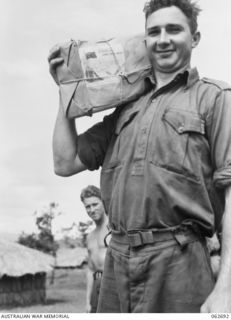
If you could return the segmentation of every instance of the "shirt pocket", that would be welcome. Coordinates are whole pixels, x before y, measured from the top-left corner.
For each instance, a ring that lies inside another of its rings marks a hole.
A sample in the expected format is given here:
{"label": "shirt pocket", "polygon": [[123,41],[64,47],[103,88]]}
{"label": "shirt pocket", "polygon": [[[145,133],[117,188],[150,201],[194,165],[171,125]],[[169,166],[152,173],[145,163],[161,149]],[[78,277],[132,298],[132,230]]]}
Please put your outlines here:
{"label": "shirt pocket", "polygon": [[200,164],[198,164],[198,159],[200,160],[199,154],[203,143],[205,132],[205,124],[200,114],[194,112],[173,108],[165,111],[157,127],[157,134],[154,135],[151,162],[157,166],[160,166],[168,170],[198,178]]}
{"label": "shirt pocket", "polygon": [[132,126],[129,125],[135,117],[137,115],[138,111],[130,109],[128,110],[122,110],[121,114],[117,120],[114,132],[106,154],[102,168],[103,171],[114,169],[118,165],[125,161],[129,151],[129,147],[131,146],[131,139],[133,136],[133,132]]}
{"label": "shirt pocket", "polygon": [[122,162],[127,161],[125,160],[129,158],[133,145],[133,141],[136,133],[136,125],[135,125],[138,112],[138,110],[134,110],[130,109],[131,110],[126,110],[117,121],[115,132],[116,137],[116,143],[114,148],[117,154],[117,159],[120,161],[118,162]]}
{"label": "shirt pocket", "polygon": [[118,193],[112,191],[117,190],[119,184],[120,176],[124,163],[129,156],[131,146],[132,130],[133,125],[129,126],[139,111],[130,109],[128,110],[122,110],[121,114],[118,119],[116,125],[115,131],[107,152],[102,168],[101,173],[101,188],[102,196],[106,210],[110,216],[110,204],[113,199],[113,194],[114,196]]}
{"label": "shirt pocket", "polygon": [[117,121],[115,132],[116,135],[119,135],[122,130],[131,123],[133,119],[134,119],[138,112],[138,110],[129,109],[122,112],[120,116]]}
{"label": "shirt pocket", "polygon": [[110,217],[110,206],[112,198],[114,188],[115,188],[118,178],[122,168],[122,165],[117,161],[113,161],[115,162],[110,162],[106,168],[102,168],[101,173],[101,177],[100,181],[101,181],[100,185],[103,203],[104,203],[105,209],[107,213]]}

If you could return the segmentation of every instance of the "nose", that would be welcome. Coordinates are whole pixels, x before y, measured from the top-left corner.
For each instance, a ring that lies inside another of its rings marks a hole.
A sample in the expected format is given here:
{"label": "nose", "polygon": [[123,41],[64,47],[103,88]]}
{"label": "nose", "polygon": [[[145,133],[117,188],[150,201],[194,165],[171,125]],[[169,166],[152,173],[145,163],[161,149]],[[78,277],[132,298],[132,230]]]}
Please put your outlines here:
{"label": "nose", "polygon": [[92,214],[94,213],[94,208],[95,207],[91,206],[89,208],[89,213]]}
{"label": "nose", "polygon": [[164,28],[162,29],[161,30],[158,40],[158,45],[168,45],[170,42],[169,36],[165,29]]}

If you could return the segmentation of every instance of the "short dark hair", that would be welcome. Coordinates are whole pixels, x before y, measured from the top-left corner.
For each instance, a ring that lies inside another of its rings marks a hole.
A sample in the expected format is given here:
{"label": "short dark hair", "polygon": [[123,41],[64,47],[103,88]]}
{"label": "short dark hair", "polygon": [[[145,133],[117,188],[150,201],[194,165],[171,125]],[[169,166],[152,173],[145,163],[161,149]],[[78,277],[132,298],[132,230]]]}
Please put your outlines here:
{"label": "short dark hair", "polygon": [[81,191],[80,198],[82,202],[83,202],[85,198],[94,197],[96,197],[100,199],[101,201],[101,193],[99,188],[93,185],[90,185],[88,186]]}
{"label": "short dark hair", "polygon": [[145,3],[144,7],[145,19],[147,20],[148,16],[152,14],[154,12],[162,8],[173,6],[177,7],[184,13],[188,20],[191,32],[193,35],[197,30],[198,25],[197,20],[197,18],[201,10],[198,5],[190,0],[150,0]]}

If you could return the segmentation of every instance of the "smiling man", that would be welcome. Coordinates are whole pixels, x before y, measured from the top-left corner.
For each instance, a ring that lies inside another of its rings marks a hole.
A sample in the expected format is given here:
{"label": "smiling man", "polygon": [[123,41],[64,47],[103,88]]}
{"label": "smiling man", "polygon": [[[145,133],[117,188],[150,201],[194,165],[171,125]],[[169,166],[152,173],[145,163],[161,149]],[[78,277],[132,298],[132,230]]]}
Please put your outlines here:
{"label": "smiling man", "polygon": [[88,234],[87,239],[88,260],[87,277],[86,305],[86,312],[95,313],[97,309],[99,292],[105,257],[106,252],[106,248],[104,239],[108,233],[108,221],[102,201],[100,191],[96,186],[91,185],[82,190],[80,197],[83,203],[87,213],[89,217],[93,220],[95,224],[95,228],[92,232]]}
{"label": "smiling man", "polygon": [[[54,132],[53,148],[55,172],[66,177],[86,169],[95,170],[101,167],[101,185],[102,199],[109,217],[109,224],[112,231],[112,237],[107,251],[98,307],[98,312],[231,312],[231,187],[231,87],[223,82],[199,77],[198,71],[190,65],[192,51],[199,44],[200,34],[197,28],[197,18],[200,11],[197,5],[189,0],[150,0],[145,7],[145,22],[147,51],[153,68],[153,77],[146,79],[150,90],[139,99],[123,106],[81,135],[77,134],[74,121],[66,119],[60,108]],[[221,265],[216,285],[211,269],[205,237],[211,237],[222,225],[222,242]],[[55,69],[62,61],[55,50],[49,56],[51,74],[57,80]]]}
{"label": "smiling man", "polygon": [[[190,27],[188,19],[182,11],[182,10],[175,6],[172,6],[160,9],[147,16],[146,23],[146,41],[149,57],[155,71],[155,78],[161,78],[161,81],[168,82],[170,77],[174,76],[174,74],[184,70],[190,66],[190,63],[192,48],[196,47],[200,39],[200,33],[193,29],[193,26]],[[160,81],[159,87],[163,84]]]}

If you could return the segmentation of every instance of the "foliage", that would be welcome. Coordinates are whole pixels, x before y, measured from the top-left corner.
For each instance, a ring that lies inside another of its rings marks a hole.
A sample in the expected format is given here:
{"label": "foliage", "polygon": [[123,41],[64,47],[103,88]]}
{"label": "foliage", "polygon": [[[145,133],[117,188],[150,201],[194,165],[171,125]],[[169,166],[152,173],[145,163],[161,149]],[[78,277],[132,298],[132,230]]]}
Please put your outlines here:
{"label": "foliage", "polygon": [[19,243],[28,247],[36,249],[52,255],[56,257],[56,252],[58,248],[58,244],[55,241],[54,236],[52,230],[52,222],[55,217],[62,213],[57,210],[58,206],[55,202],[51,202],[47,207],[43,208],[43,210],[39,212],[37,211],[34,213],[36,217],[36,221],[35,222],[38,228],[39,232],[38,234],[33,233],[31,234],[27,234],[23,232],[18,239],[18,243]]}
{"label": "foliage", "polygon": [[90,231],[90,230],[93,225],[93,221],[89,221],[85,222],[79,222],[78,229],[80,233],[81,237],[81,243],[83,247],[86,247],[86,242],[87,236]]}
{"label": "foliage", "polygon": [[35,233],[29,234],[27,234],[24,232],[23,231],[19,237],[17,242],[23,245],[28,247],[37,249],[38,245],[38,241],[37,236]]}

